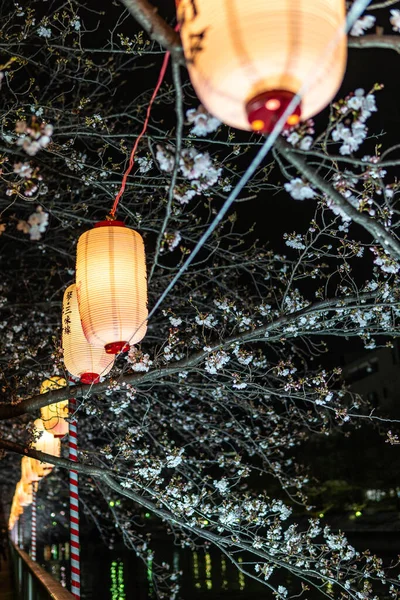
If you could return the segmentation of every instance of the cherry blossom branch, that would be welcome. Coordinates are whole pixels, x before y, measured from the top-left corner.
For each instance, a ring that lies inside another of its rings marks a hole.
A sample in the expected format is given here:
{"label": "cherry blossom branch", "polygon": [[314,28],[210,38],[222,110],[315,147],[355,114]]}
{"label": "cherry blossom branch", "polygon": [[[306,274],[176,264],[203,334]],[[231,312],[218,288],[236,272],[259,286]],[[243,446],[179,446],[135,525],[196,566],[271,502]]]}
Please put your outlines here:
{"label": "cherry blossom branch", "polygon": [[172,522],[179,526],[190,530],[212,542],[224,545],[237,545],[228,538],[224,538],[198,527],[186,523],[168,511],[159,507],[149,499],[142,496],[129,489],[123,487],[113,478],[111,470],[83,464],[79,462],[73,462],[69,460],[44,453],[30,448],[28,449],[16,443],[4,439],[0,439],[0,448],[7,451],[26,456],[69,470],[73,469],[79,473],[95,478],[103,482],[116,492],[130,499],[149,510],[163,520]]}
{"label": "cherry blossom branch", "polygon": [[295,166],[301,175],[305,176],[310,183],[321,192],[326,195],[353,221],[365,229],[378,242],[393,259],[400,260],[400,244],[381,224],[355,209],[349,202],[326,181],[318,174],[316,170],[309,165],[300,155],[295,153],[292,148],[283,138],[279,138],[275,143],[275,148],[286,158],[288,162]]}
{"label": "cherry blossom branch", "polygon": [[[31,449],[27,449],[20,445],[10,441],[0,439],[0,448],[23,456],[27,456],[69,470],[73,469],[78,472],[89,476],[101,481],[111,489],[117,493],[128,498],[151,512],[162,520],[174,525],[214,544],[228,555],[229,551],[236,552],[240,549],[272,563],[293,573],[301,580],[306,581],[321,591],[319,584],[320,580],[334,583],[345,590],[344,586],[330,574],[323,575],[311,567],[306,568],[293,565],[252,544],[248,538],[240,539],[233,529],[229,536],[229,527],[225,527],[227,535],[219,535],[204,528],[199,527],[193,523],[189,523],[169,510],[159,507],[165,503],[161,498],[155,503],[147,497],[141,495],[128,488],[121,486],[114,478],[109,470],[104,469],[71,461]],[[356,598],[351,589],[346,592],[352,598]],[[152,490],[143,489],[151,494]],[[266,583],[261,579],[257,579],[261,583]]]}
{"label": "cherry blossom branch", "polygon": [[149,35],[151,39],[156,41],[162,45],[165,49],[169,50],[171,54],[178,63],[185,64],[182,47],[179,34],[174,31],[158,13],[158,9],[151,4],[146,0],[120,0],[121,2],[138,23],[142,26]]}
{"label": "cherry blossom branch", "polygon": [[[366,301],[376,299],[378,294],[374,291],[361,294],[357,296],[340,297],[319,301],[300,310],[284,315],[265,325],[229,337],[210,346],[207,351],[201,351],[167,366],[150,370],[148,372],[125,375],[118,381],[118,385],[124,384],[135,386],[150,382],[158,381],[195,367],[204,361],[210,353],[222,350],[229,350],[233,345],[249,343],[268,338],[268,342],[275,341],[271,334],[275,332],[279,340],[282,335],[282,328],[303,316],[338,309],[359,307],[366,308]],[[75,397],[85,398],[90,395],[112,390],[113,382],[108,380],[94,385],[87,385],[71,386],[35,396],[14,404],[0,404],[0,420],[4,420],[17,417],[27,413],[34,413],[45,406]],[[321,330],[316,330],[317,335],[321,335]],[[311,335],[313,331],[307,331],[307,335]],[[285,334],[285,337],[290,337],[290,334]]]}

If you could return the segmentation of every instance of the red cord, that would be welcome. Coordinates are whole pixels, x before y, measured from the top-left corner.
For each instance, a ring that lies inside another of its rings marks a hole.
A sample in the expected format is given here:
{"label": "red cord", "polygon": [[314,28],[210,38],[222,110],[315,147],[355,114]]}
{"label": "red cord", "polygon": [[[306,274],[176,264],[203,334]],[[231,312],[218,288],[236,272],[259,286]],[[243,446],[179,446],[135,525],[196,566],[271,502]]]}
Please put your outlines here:
{"label": "red cord", "polygon": [[156,86],[154,90],[147,109],[146,118],[141,132],[136,140],[130,156],[129,165],[123,177],[121,187],[116,197],[112,208],[109,215],[114,218],[120,200],[125,190],[127,179],[134,165],[134,159],[137,148],[140,141],[147,129],[151,110],[153,103],[159,90],[164,78],[170,56],[170,52],[166,52],[159,76]]}

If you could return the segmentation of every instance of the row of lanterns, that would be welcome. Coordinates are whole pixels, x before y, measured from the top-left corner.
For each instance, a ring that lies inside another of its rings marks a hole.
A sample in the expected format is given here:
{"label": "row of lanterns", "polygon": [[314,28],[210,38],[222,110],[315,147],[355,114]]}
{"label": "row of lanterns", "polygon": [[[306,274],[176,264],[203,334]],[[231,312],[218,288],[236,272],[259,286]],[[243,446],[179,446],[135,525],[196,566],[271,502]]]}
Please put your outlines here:
{"label": "row of lanterns", "polygon": [[[138,343],[145,335],[147,327],[147,288],[144,244],[141,236],[118,221],[104,221],[96,224],[93,229],[84,233],[78,240],[76,274],[76,283],[68,287],[64,293],[62,316],[62,342],[65,366],[70,374],[85,384],[95,383],[110,371],[114,363],[113,355],[129,349],[130,345]],[[41,418],[34,421],[34,440],[32,447],[49,455],[60,456],[60,438],[68,434],[68,400],[46,406],[41,409]],[[32,504],[32,485],[51,472],[53,465],[24,456],[21,463],[21,478],[16,487],[9,518],[9,527],[11,531],[26,506]],[[42,382],[40,394],[64,387],[68,384],[64,378],[56,376]]]}
{"label": "row of lanterns", "polygon": [[[32,504],[33,499],[32,486],[37,484],[41,479],[51,473],[53,465],[24,455],[21,460],[21,478],[16,486],[9,516],[9,530],[13,529],[20,516],[24,512],[24,508]],[[53,413],[48,420],[36,419],[34,422],[34,441],[31,446],[37,450],[58,457],[61,451],[60,444],[61,430],[62,421],[68,425],[64,419],[56,417]],[[45,428],[51,429],[51,425],[57,431],[57,435],[55,435]],[[45,418],[48,416],[48,409],[53,407],[46,407],[44,411]]]}
{"label": "row of lanterns", "polygon": [[213,0],[176,0],[182,42],[191,81],[198,96],[209,112],[226,124],[244,130],[252,130],[262,133],[270,133],[297,93],[302,92],[302,102],[288,118],[285,126],[290,127],[317,114],[333,99],[341,84],[345,72],[347,56],[347,40],[344,32],[345,14],[345,0],[244,0],[217,1]]}
{"label": "row of lanterns", "polygon": [[[110,371],[114,363],[114,354],[128,350],[130,345],[137,343],[144,337],[147,327],[147,292],[144,244],[141,236],[118,221],[105,221],[99,223],[91,230],[83,234],[79,239],[77,253],[77,283],[68,287],[64,293],[62,316],[62,341],[65,368],[83,384],[95,383]],[[49,455],[60,456],[60,439],[68,433],[68,399],[41,408],[41,418],[34,421],[34,440],[32,447]],[[53,466],[24,456],[22,466],[22,477],[16,488],[10,516],[11,529],[26,505],[32,502],[31,484],[49,473]],[[63,377],[54,376],[41,384],[40,394],[65,387],[67,383]]]}

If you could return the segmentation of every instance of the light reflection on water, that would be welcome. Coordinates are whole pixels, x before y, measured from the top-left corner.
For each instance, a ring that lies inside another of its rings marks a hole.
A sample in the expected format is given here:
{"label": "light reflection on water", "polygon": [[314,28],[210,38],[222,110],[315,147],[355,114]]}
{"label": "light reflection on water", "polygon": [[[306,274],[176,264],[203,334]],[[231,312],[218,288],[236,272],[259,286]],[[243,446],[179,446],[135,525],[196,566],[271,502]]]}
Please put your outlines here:
{"label": "light reflection on water", "polygon": [[122,560],[112,560],[110,567],[110,578],[111,582],[110,593],[110,600],[126,600],[124,577],[124,565]]}
{"label": "light reflection on water", "polygon": [[[249,580],[222,554],[212,551],[184,551],[162,547],[161,551],[149,552],[144,563],[133,554],[122,550],[119,554],[100,552],[96,549],[88,557],[83,550],[81,568],[82,600],[153,600],[156,596],[154,588],[154,565],[163,561],[171,563],[170,574],[174,573],[174,581],[180,585],[180,597],[193,599],[206,597],[210,600],[219,598],[244,600],[254,597],[254,593],[262,591]],[[43,548],[44,567],[65,587],[70,588],[69,562],[69,544],[54,544]],[[236,557],[236,562],[240,566],[244,560],[240,557]]]}

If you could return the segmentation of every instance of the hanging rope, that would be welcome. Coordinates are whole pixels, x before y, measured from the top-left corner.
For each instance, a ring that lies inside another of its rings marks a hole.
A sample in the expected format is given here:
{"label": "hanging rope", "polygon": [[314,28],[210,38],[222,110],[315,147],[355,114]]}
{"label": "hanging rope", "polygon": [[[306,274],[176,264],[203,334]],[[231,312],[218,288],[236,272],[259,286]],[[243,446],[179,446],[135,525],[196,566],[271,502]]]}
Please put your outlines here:
{"label": "hanging rope", "polygon": [[[78,473],[72,469],[69,473],[70,505],[70,553],[71,575],[71,592],[74,597],[80,599],[80,549],[79,526],[79,507],[78,484]],[[69,424],[69,460],[77,463],[77,422],[74,416],[76,409],[76,398],[71,398],[69,402],[69,412],[72,418]]]}
{"label": "hanging rope", "polygon": [[166,71],[170,56],[170,52],[166,52],[156,86],[154,90],[147,109],[145,121],[142,130],[136,140],[131,153],[128,167],[123,177],[121,187],[116,197],[112,208],[110,212],[110,217],[114,220],[118,205],[118,204],[125,190],[127,179],[134,165],[134,160],[137,148],[140,141],[147,129],[152,106],[163,81]]}
{"label": "hanging rope", "polygon": [[33,481],[32,484],[32,494],[31,517],[31,559],[36,562],[36,551],[37,529],[37,508],[36,504],[37,492],[37,482]]}

